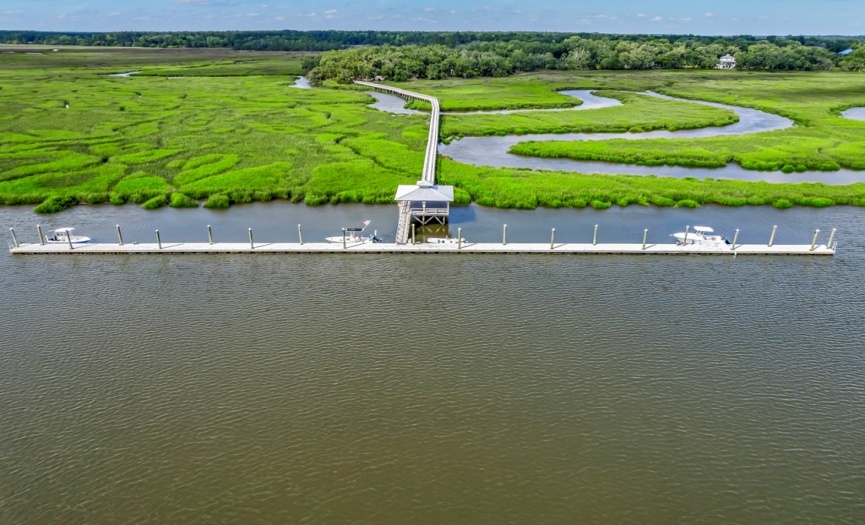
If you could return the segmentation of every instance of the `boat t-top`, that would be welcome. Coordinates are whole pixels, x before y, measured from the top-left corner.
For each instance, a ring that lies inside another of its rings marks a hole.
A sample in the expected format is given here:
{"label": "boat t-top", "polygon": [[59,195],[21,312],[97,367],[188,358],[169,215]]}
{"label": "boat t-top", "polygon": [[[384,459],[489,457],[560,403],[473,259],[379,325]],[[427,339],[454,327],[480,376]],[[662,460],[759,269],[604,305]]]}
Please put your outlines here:
{"label": "boat t-top", "polygon": [[65,228],[60,228],[53,230],[46,240],[49,243],[86,243],[92,240],[88,237],[72,235],[73,227],[67,227]]}
{"label": "boat t-top", "polygon": [[363,222],[363,227],[355,227],[345,228],[345,235],[331,236],[325,238],[327,242],[334,243],[342,243],[344,239],[347,244],[356,244],[375,243],[382,242],[382,239],[377,236],[377,233],[363,235],[365,229],[371,222],[371,220],[367,220]]}
{"label": "boat t-top", "polygon": [[681,232],[673,233],[672,236],[677,240],[677,244],[685,246],[686,245],[719,246],[729,245],[730,243],[726,238],[720,235],[715,235],[713,228],[705,226],[695,226],[691,232],[687,227],[685,232]]}

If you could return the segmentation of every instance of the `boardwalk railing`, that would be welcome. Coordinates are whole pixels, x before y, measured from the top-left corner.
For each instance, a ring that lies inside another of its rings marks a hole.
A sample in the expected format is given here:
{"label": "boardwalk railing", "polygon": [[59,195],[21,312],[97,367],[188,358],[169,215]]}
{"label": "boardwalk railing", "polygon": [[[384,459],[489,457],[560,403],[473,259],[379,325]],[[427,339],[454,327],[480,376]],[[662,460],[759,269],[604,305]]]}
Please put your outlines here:
{"label": "boardwalk railing", "polygon": [[423,169],[422,180],[429,182],[434,184],[437,159],[437,147],[439,139],[440,111],[440,106],[438,100],[434,97],[386,85],[363,81],[355,81],[355,84],[366,86],[372,89],[396,95],[409,100],[413,99],[422,100],[428,102],[432,107],[428,137],[428,141]]}

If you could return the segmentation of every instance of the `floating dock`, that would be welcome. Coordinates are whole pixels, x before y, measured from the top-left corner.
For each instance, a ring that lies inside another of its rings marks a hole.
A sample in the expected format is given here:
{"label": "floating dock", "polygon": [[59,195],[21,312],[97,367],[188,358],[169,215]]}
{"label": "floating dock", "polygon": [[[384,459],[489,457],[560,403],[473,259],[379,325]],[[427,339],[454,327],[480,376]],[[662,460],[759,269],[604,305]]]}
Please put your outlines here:
{"label": "floating dock", "polygon": [[78,244],[71,247],[66,244],[20,244],[9,248],[12,254],[49,255],[213,254],[451,254],[513,254],[564,255],[595,254],[624,255],[711,255],[720,256],[753,255],[830,256],[835,254],[835,246],[819,245],[771,245],[742,244],[723,246],[713,246],[666,244],[570,243],[465,243],[441,244],[347,243],[344,248],[341,243],[188,243],[165,242],[161,243],[130,243],[122,244],[94,243]]}

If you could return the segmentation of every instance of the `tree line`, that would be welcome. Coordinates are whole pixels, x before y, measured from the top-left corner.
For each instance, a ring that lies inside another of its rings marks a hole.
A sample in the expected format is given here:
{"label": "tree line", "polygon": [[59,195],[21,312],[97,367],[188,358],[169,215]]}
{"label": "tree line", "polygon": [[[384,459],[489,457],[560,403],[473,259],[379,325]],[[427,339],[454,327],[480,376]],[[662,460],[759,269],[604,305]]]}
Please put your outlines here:
{"label": "tree line", "polygon": [[621,35],[590,33],[503,32],[347,31],[284,31],[108,32],[77,32],[0,31],[0,43],[19,44],[142,47],[232,48],[238,50],[279,51],[326,51],[321,55],[304,61],[313,80],[385,77],[394,80],[407,80],[412,78],[437,79],[448,77],[502,76],[541,69],[587,70],[594,69],[710,69],[716,67],[719,57],[728,54],[736,58],[738,69],[799,71],[840,69],[857,71],[865,69],[865,41],[856,37],[759,37],[747,35],[724,37],[685,35]]}
{"label": "tree line", "polygon": [[[353,79],[382,77],[393,80],[493,77],[546,69],[574,70],[712,69],[718,66],[720,57],[728,54],[736,58],[736,69],[768,71],[822,71],[836,69],[860,71],[865,69],[865,43],[853,40],[838,46],[838,40],[791,39],[773,38],[720,38],[710,41],[703,37],[686,38],[638,37],[612,35],[582,36],[574,35],[557,42],[541,42],[521,40],[501,41],[476,41],[456,47],[439,45],[417,46],[372,46],[331,51],[306,60],[304,65],[313,81],[332,80],[347,82]],[[849,54],[838,53],[851,48]]]}

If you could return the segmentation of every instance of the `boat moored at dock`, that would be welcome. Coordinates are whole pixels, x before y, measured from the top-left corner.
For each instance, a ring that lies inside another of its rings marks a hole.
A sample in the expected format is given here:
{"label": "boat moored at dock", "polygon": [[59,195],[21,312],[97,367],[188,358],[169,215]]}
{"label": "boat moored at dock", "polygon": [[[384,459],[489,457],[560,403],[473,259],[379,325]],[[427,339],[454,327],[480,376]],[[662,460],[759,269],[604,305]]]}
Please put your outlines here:
{"label": "boat moored at dock", "polygon": [[687,226],[685,232],[677,232],[670,235],[677,240],[677,244],[682,245],[715,246],[720,247],[729,246],[731,242],[722,236],[714,234],[713,228],[705,226],[694,226],[694,231],[690,232]]}
{"label": "boat moored at dock", "polygon": [[363,227],[352,227],[344,229],[344,234],[337,236],[326,237],[325,240],[329,243],[339,243],[356,244],[379,243],[383,240],[377,236],[377,232],[364,235],[364,231],[371,222],[371,220],[367,220],[363,222]]}
{"label": "boat moored at dock", "polygon": [[91,241],[90,237],[72,235],[72,231],[75,229],[71,227],[67,227],[63,228],[60,228],[53,230],[51,235],[46,238],[46,243],[68,244],[69,242],[76,244],[87,243]]}
{"label": "boat moored at dock", "polygon": [[467,242],[465,238],[441,237],[431,237],[426,239],[426,243],[437,244],[466,244]]}

